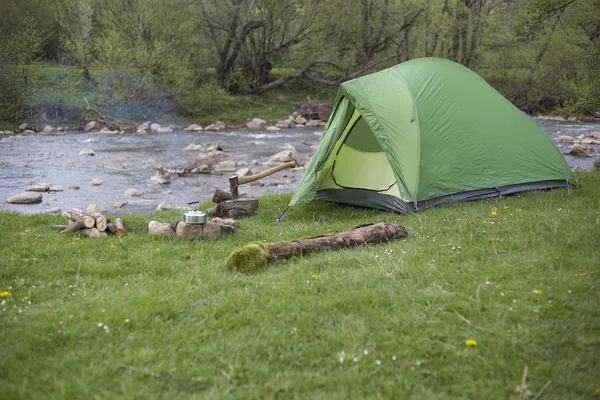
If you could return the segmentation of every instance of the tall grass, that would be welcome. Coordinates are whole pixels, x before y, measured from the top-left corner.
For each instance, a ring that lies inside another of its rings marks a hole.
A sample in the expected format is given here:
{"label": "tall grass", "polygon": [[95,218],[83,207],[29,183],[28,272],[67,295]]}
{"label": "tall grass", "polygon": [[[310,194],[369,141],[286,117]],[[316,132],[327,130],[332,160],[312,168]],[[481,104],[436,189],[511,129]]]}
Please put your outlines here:
{"label": "tall grass", "polygon": [[[407,216],[322,202],[294,208],[282,224],[274,221],[291,197],[285,194],[261,197],[259,216],[239,221],[236,233],[211,241],[181,241],[176,238],[147,236],[146,223],[153,219],[174,222],[182,217],[175,211],[149,215],[122,216],[130,234],[123,238],[90,239],[56,233],[49,226],[63,221],[62,217],[0,213],[0,289],[2,293],[0,313],[0,381],[4,398],[383,398],[564,399],[590,398],[600,389],[600,174],[582,174],[582,189],[527,192],[509,197],[446,205]],[[346,230],[363,223],[399,220],[410,233],[406,240],[333,252],[307,255],[267,265],[254,274],[235,273],[225,268],[225,259],[232,249],[252,241],[288,240]]]}

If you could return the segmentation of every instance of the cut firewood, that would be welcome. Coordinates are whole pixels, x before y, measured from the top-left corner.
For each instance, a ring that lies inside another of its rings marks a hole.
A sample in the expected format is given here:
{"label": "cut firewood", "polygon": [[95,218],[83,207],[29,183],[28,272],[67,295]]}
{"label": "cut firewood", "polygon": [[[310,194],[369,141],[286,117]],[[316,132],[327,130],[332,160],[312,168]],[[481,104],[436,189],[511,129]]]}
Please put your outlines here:
{"label": "cut firewood", "polygon": [[382,223],[359,226],[349,231],[310,238],[298,239],[288,242],[253,243],[237,249],[232,252],[228,259],[227,264],[229,268],[244,271],[250,271],[269,261],[317,251],[334,250],[346,247],[359,246],[403,238],[407,236],[406,229],[398,223]]}
{"label": "cut firewood", "polygon": [[215,203],[220,203],[224,201],[230,200],[234,197],[232,197],[232,193],[229,191],[224,190],[220,189],[216,189],[214,194],[212,200]]}
{"label": "cut firewood", "polygon": [[107,233],[105,232],[99,231],[98,229],[94,228],[87,228],[82,230],[81,229],[81,233],[91,238],[98,238],[107,237]]}
{"label": "cut firewood", "polygon": [[108,222],[107,217],[100,213],[93,213],[91,215],[95,221],[95,228],[102,232],[106,230]]}
{"label": "cut firewood", "polygon": [[108,222],[107,229],[110,233],[114,234],[119,237],[123,237],[127,235],[127,233],[125,229],[124,228],[123,221],[119,218],[115,218],[114,222],[110,223],[109,224]]}
{"label": "cut firewood", "polygon": [[88,228],[90,228],[86,225],[86,221],[84,219],[80,219],[75,221],[60,233],[67,233]]}
{"label": "cut firewood", "polygon": [[95,219],[91,216],[87,214],[80,212],[72,210],[69,210],[65,212],[73,222],[77,222],[79,220],[83,220],[86,228],[93,228],[96,222]]}
{"label": "cut firewood", "polygon": [[250,198],[239,198],[218,203],[218,205],[207,210],[208,215],[212,217],[229,218],[237,219],[256,215],[258,207],[258,199]]}

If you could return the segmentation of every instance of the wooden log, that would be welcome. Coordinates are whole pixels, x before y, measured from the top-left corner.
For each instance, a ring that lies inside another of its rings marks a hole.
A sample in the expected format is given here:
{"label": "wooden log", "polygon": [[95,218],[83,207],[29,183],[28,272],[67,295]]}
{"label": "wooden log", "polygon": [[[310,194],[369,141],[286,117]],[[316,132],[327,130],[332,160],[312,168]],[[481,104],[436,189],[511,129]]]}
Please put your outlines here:
{"label": "wooden log", "polygon": [[109,232],[116,235],[116,236],[123,237],[127,235],[127,233],[125,229],[124,228],[123,221],[119,218],[115,218],[114,222],[110,223],[108,223],[107,228]]}
{"label": "wooden log", "polygon": [[336,250],[341,248],[359,246],[403,238],[407,236],[406,229],[398,223],[383,223],[364,225],[345,232],[331,234],[310,238],[298,239],[288,242],[253,243],[237,249],[232,252],[228,259],[227,264],[229,268],[244,271],[250,271],[269,261],[300,254],[304,254],[316,251]]}
{"label": "wooden log", "polygon": [[75,231],[82,230],[88,228],[84,219],[80,219],[75,221],[62,231],[63,234]]}
{"label": "wooden log", "polygon": [[231,200],[233,199],[231,192],[229,191],[224,190],[220,189],[216,189],[214,194],[212,200],[215,203],[220,203],[224,201]]}
{"label": "wooden log", "polygon": [[87,228],[82,230],[81,229],[81,233],[91,238],[98,238],[107,237],[107,233],[105,232],[99,231],[98,229],[94,228]]}
{"label": "wooden log", "polygon": [[91,215],[95,221],[95,228],[102,232],[106,231],[108,222],[107,217],[100,213],[93,213]]}
{"label": "wooden log", "polygon": [[240,198],[233,200],[223,201],[216,206],[207,210],[210,217],[230,218],[236,219],[253,216],[257,214],[258,206],[258,199],[248,197],[244,198]]}
{"label": "wooden log", "polygon": [[96,222],[94,218],[91,216],[87,214],[80,212],[72,210],[69,210],[65,212],[73,222],[75,222],[79,220],[83,220],[86,228],[90,228],[94,227]]}

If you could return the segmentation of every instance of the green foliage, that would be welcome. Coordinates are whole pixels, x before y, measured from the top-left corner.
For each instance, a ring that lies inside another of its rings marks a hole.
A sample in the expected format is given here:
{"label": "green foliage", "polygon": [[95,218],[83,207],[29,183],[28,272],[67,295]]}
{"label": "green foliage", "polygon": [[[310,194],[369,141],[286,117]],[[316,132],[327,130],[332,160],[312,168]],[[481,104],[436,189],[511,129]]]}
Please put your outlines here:
{"label": "green foliage", "polygon": [[597,158],[592,165],[592,171],[599,172],[600,172],[600,158]]}
{"label": "green foliage", "polygon": [[50,120],[71,122],[79,119],[82,115],[86,106],[83,99],[88,93],[89,85],[84,84],[81,80],[74,77],[73,73],[80,73],[80,70],[45,68],[40,68],[46,72],[39,74],[32,79],[32,83],[29,90],[29,102],[28,107],[35,111],[39,115],[43,115]]}
{"label": "green foliage", "polygon": [[[230,95],[239,95],[240,103],[245,103],[248,95],[270,91],[287,92],[290,82],[314,82],[323,87],[336,88],[340,82],[417,57],[431,56],[451,59],[474,69],[520,108],[530,113],[548,112],[557,109],[566,116],[598,113],[600,105],[600,0],[577,0],[471,1],[363,0],[359,2],[336,0],[228,0],[221,2],[210,0],[42,0],[29,19],[7,20],[4,36],[20,36],[4,45],[7,60],[15,51],[23,56],[21,66],[23,75],[42,49],[51,57],[46,44],[61,42],[61,65],[75,65],[81,72],[87,97],[107,113],[133,119],[175,111],[185,117],[207,113],[213,115],[223,103],[236,103]],[[17,70],[4,72],[6,89],[1,94],[16,101],[5,100],[2,119],[19,119],[30,110],[26,91],[18,87]],[[32,0],[10,1],[0,6],[10,17],[33,10]],[[52,98],[65,102],[57,92],[35,103],[57,116],[64,104],[48,105]],[[268,104],[271,96],[255,96],[253,102]],[[42,16],[53,12],[52,25]],[[211,84],[226,92],[212,93]],[[44,93],[52,90],[42,87],[35,89]],[[238,106],[236,120],[244,108]],[[226,115],[233,115],[227,106]]]}
{"label": "green foliage", "polygon": [[556,32],[563,37],[561,51],[566,50],[566,57],[553,57],[553,66],[559,65],[568,66],[561,69],[562,75],[560,80],[563,100],[562,105],[557,111],[568,117],[574,115],[581,116],[600,112],[600,0],[529,0],[523,3],[521,19],[516,27],[517,34],[522,38],[533,38],[550,36]]}
{"label": "green foliage", "polygon": [[[534,398],[552,380],[539,398],[593,398],[598,385],[600,254],[599,250],[600,174],[577,174],[583,180],[581,189],[525,192],[511,197],[448,204],[410,215],[401,215],[319,201],[292,209],[283,223],[275,222],[291,195],[261,197],[259,216],[238,220],[236,232],[212,241],[182,241],[174,237],[155,237],[147,234],[148,220],[175,221],[182,216],[176,211],[145,215],[122,215],[128,236],[97,239],[57,233],[51,225],[65,222],[65,217],[0,212],[0,291],[9,293],[0,299],[0,349],[3,398],[43,398],[314,398],[485,399]],[[295,257],[269,264],[253,274],[238,273],[226,267],[226,259],[232,250],[247,243],[293,239],[343,231],[364,223],[400,221],[410,234],[405,240]],[[465,345],[470,338],[477,341],[476,348]],[[526,365],[526,388],[521,386]]]}
{"label": "green foliage", "polygon": [[27,14],[22,21],[21,28],[15,32],[10,31],[6,26],[0,24],[0,121],[16,122],[27,113],[27,94],[29,79],[29,67],[37,58],[41,50],[42,42],[41,32],[38,30],[36,21]]}

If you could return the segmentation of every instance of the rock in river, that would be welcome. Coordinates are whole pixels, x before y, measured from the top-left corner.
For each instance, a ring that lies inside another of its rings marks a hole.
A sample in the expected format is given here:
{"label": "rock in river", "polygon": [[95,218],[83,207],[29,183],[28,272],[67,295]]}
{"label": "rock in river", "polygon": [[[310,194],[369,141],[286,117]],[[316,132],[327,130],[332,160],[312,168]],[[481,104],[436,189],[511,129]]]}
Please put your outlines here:
{"label": "rock in river", "polygon": [[7,203],[18,204],[29,204],[38,203],[42,201],[42,194],[38,192],[33,192],[30,191],[14,195],[10,197],[6,200]]}
{"label": "rock in river", "polygon": [[570,155],[576,157],[593,157],[595,156],[595,152],[593,148],[586,146],[581,145],[579,144],[575,144],[571,150],[567,153],[565,154]]}
{"label": "rock in river", "polygon": [[272,156],[269,160],[265,165],[278,165],[294,160],[299,160],[298,155],[296,150],[293,146],[289,146],[289,149],[280,152]]}
{"label": "rock in river", "polygon": [[267,124],[267,122],[265,120],[257,118],[255,118],[245,123],[247,128],[257,130],[255,129],[260,129],[264,128]]}
{"label": "rock in river", "polygon": [[200,126],[201,125],[193,124],[184,129],[184,131],[191,131],[198,132],[196,131],[201,131],[204,129]]}
{"label": "rock in river", "polygon": [[143,193],[134,188],[130,188],[124,191],[125,196],[126,195],[131,196],[141,196]]}
{"label": "rock in river", "polygon": [[84,131],[89,132],[91,131],[100,129],[100,125],[98,122],[94,121],[91,121],[87,123],[84,128]]}
{"label": "rock in river", "polygon": [[153,183],[158,184],[169,184],[170,182],[168,175],[157,173],[157,174],[151,177],[150,179]]}
{"label": "rock in river", "polygon": [[86,155],[93,156],[95,155],[94,150],[90,149],[83,149],[77,154],[80,155]]}
{"label": "rock in river", "polygon": [[46,183],[38,183],[38,184],[31,186],[27,187],[27,191],[30,192],[45,192],[49,191],[50,185]]}

